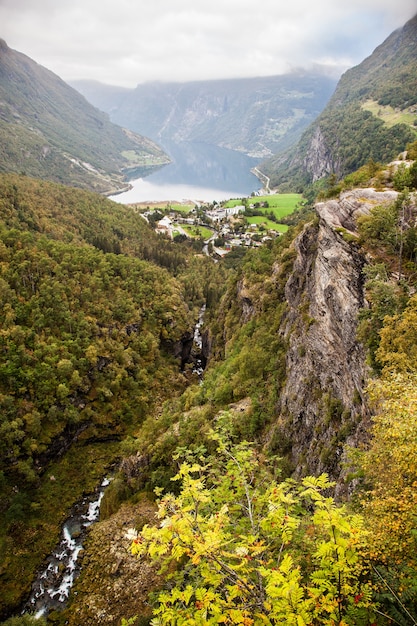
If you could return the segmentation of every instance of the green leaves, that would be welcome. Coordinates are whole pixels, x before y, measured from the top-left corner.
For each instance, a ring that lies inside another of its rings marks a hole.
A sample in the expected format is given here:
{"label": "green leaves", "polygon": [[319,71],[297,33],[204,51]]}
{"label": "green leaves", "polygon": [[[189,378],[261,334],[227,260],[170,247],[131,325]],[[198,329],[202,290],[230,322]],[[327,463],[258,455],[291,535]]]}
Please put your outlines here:
{"label": "green leaves", "polygon": [[[160,501],[158,516],[161,520],[158,526],[146,526],[132,545],[132,553],[159,561],[165,571],[173,571],[174,586],[160,594],[153,624],[279,624],[366,624],[365,612],[360,618],[360,610],[366,611],[370,599],[354,601],[368,585],[358,580],[363,571],[359,549],[363,543],[360,518],[349,514],[322,493],[331,486],[326,475],[305,478],[300,484],[290,480],[277,483],[257,468],[255,451],[246,442],[234,446],[224,433],[225,414],[212,438],[218,443],[217,455],[199,463],[184,462],[174,480],[182,483],[179,495],[166,494]],[[349,621],[349,611],[355,605],[355,621]],[[172,570],[174,562],[181,568]]]}
{"label": "green leaves", "polygon": [[[8,229],[0,226],[1,251],[0,284],[3,288],[0,297],[0,431],[3,435],[0,444],[0,464],[11,485],[35,482],[34,459],[47,450],[52,441],[67,432],[70,438],[80,424],[91,424],[96,430],[112,428],[116,437],[130,420],[141,421],[145,412],[161,394],[161,388],[177,374],[179,363],[165,354],[165,348],[178,342],[191,325],[188,309],[182,298],[178,283],[164,270],[137,258],[103,253],[79,240],[69,244],[40,234]],[[40,229],[52,227],[49,235],[65,237],[71,229],[69,209],[78,199],[77,214],[83,213],[83,201],[88,200],[88,210],[94,207],[93,196],[69,189],[68,197],[60,187],[27,181],[23,193],[16,187],[25,215],[33,213]],[[3,182],[0,176],[0,217],[6,215],[12,223],[18,221],[14,212],[7,213],[8,199],[1,196]],[[105,208],[99,219],[105,222],[109,217],[109,204],[99,197],[96,209]],[[45,213],[57,214],[56,195],[60,198],[62,214],[56,220],[47,221]],[[53,201],[48,197],[39,213],[29,210],[30,200],[38,208],[50,189]],[[82,231],[87,220],[83,217],[77,227]],[[39,193],[31,199],[29,190]]]}

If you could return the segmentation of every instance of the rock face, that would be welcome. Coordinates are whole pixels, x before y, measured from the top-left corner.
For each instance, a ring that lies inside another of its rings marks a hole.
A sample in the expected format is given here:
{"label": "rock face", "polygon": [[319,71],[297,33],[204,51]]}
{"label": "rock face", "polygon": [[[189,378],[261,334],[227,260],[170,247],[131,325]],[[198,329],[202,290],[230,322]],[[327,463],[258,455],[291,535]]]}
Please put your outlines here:
{"label": "rock face", "polygon": [[317,126],[313,134],[305,156],[303,160],[303,167],[309,174],[311,177],[313,183],[333,172],[339,174],[341,170],[341,166],[340,159],[332,154],[332,152],[326,145],[325,139],[321,130],[320,126]]}
{"label": "rock face", "polygon": [[[288,342],[286,361],[286,383],[279,400],[279,419],[276,432],[285,433],[281,445],[290,456],[296,474],[327,472],[335,479],[340,479],[340,466],[345,444],[355,444],[367,437],[368,414],[363,392],[368,375],[364,349],[357,339],[358,312],[365,306],[363,270],[366,260],[354,238],[355,222],[358,215],[368,212],[373,205],[395,200],[396,193],[361,189],[342,194],[340,200],[332,200],[317,205],[318,223],[307,225],[295,241],[296,258],[293,271],[286,284],[285,292],[288,308],[281,329]],[[337,488],[342,492],[342,484]]]}

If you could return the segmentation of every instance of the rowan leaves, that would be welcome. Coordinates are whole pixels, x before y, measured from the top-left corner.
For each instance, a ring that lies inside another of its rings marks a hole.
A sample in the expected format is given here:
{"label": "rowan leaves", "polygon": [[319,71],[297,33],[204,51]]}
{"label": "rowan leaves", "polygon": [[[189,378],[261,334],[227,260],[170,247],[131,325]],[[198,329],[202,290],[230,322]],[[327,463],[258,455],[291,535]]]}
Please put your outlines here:
{"label": "rowan leaves", "polygon": [[[182,484],[178,495],[166,494],[159,502],[159,526],[145,526],[132,547],[133,554],[159,561],[164,568],[170,571],[175,585],[159,595],[153,626],[165,624],[219,624],[270,625],[282,623],[297,626],[312,624],[367,624],[370,599],[367,583],[359,580],[363,571],[360,552],[361,542],[361,519],[336,506],[333,499],[322,494],[332,486],[326,475],[305,478],[300,484],[290,479],[278,483],[257,466],[255,450],[246,442],[233,446],[219,430],[214,436],[218,444],[217,457],[195,463],[183,463],[175,479]],[[354,622],[349,616],[354,608]]]}

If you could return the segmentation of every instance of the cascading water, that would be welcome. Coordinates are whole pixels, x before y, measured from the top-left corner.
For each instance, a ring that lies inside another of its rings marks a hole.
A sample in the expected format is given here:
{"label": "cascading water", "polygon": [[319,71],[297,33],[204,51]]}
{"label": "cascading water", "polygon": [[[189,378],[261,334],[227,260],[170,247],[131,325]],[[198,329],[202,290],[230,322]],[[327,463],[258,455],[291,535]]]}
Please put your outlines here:
{"label": "cascading water", "polygon": [[92,496],[84,498],[81,502],[74,507],[72,515],[67,519],[63,527],[60,543],[47,560],[45,568],[40,572],[32,586],[32,592],[22,612],[32,614],[37,618],[47,615],[51,610],[62,608],[67,600],[74,581],[80,570],[78,559],[79,555],[83,548],[83,542],[86,536],[87,528],[99,518],[100,506],[106,487],[110,481],[107,477]]}
{"label": "cascading water", "polygon": [[201,354],[202,348],[202,341],[201,328],[204,321],[204,317],[206,309],[205,303],[201,308],[199,314],[198,320],[195,326],[193,340],[200,352],[200,356],[197,357],[195,366],[193,372],[198,374],[199,377],[202,377],[204,370],[202,358]]}

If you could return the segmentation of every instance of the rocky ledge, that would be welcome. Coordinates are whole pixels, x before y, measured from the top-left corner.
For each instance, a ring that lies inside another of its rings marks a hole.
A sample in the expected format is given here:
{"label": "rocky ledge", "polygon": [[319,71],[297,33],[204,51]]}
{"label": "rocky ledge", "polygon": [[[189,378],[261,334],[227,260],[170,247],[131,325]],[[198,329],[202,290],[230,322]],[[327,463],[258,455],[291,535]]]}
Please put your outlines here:
{"label": "rocky ledge", "polygon": [[356,220],[359,215],[369,212],[373,206],[395,201],[397,194],[392,191],[379,192],[372,189],[357,189],[341,194],[340,198],[317,204],[318,223],[308,224],[294,242],[296,257],[293,270],[286,284],[285,293],[288,308],[282,326],[282,333],[289,340],[286,364],[287,379],[280,398],[278,410],[280,417],[275,429],[282,434],[295,474],[328,472],[333,479],[337,480],[339,493],[344,491],[341,465],[346,445],[356,445],[367,438],[369,416],[364,395],[364,388],[369,375],[365,352],[357,338],[358,314],[367,304],[365,298],[363,268],[367,260],[356,240]]}

